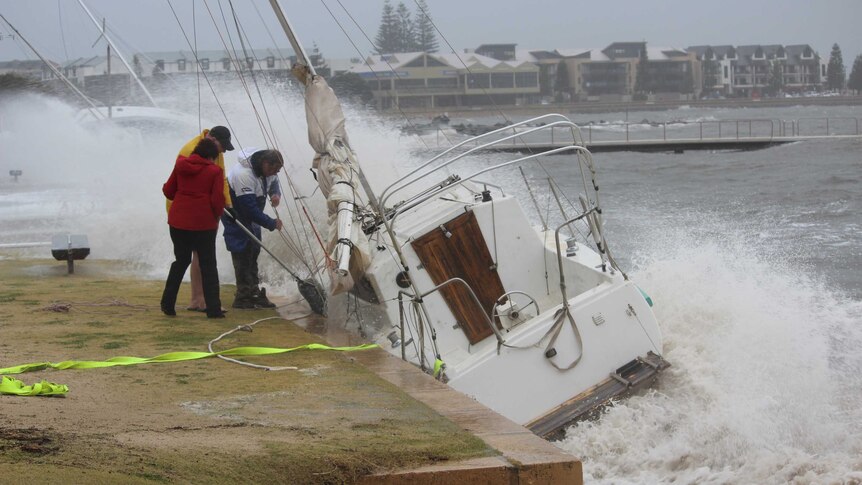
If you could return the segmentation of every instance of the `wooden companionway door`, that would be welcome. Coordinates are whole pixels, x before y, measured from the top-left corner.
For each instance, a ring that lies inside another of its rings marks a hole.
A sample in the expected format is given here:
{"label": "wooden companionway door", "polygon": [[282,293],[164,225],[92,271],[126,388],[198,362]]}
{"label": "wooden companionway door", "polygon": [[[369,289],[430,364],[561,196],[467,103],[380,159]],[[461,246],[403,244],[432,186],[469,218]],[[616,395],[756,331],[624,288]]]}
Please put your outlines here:
{"label": "wooden companionway door", "polygon": [[444,224],[445,231],[439,227],[415,240],[412,245],[425,269],[436,286],[453,277],[463,278],[472,288],[482,305],[481,309],[477,307],[466,288],[462,284],[454,283],[441,288],[440,292],[455,318],[472,345],[493,334],[482,314],[490,315],[497,299],[505,293],[495,265],[473,212],[468,212]]}

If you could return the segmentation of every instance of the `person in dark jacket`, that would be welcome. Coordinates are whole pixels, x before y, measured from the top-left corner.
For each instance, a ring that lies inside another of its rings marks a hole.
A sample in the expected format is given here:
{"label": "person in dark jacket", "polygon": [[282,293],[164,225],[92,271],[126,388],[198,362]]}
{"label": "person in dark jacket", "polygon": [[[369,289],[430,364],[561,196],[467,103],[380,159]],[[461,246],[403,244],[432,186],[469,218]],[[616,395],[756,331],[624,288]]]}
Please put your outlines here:
{"label": "person in dark jacket", "polygon": [[173,171],[163,187],[163,193],[172,203],[169,210],[168,218],[175,259],[170,268],[161,301],[161,309],[166,315],[175,316],[176,298],[184,275],[191,262],[193,251],[199,255],[207,318],[224,318],[221,306],[215,244],[219,220],[225,208],[224,183],[223,169],[214,163],[219,155],[219,145],[214,141],[205,137],[196,146],[189,157],[178,157]]}
{"label": "person in dark jacket", "polygon": [[225,243],[232,256],[237,286],[233,307],[241,309],[271,308],[276,306],[267,298],[265,289],[260,287],[257,259],[261,250],[260,246],[247,235],[235,222],[234,217],[260,240],[262,226],[270,231],[282,229],[282,221],[270,217],[263,212],[268,195],[274,208],[279,204],[280,196],[277,175],[283,165],[283,158],[279,151],[270,149],[262,150],[247,148],[239,155],[239,163],[232,166],[227,175],[233,210],[222,217]]}

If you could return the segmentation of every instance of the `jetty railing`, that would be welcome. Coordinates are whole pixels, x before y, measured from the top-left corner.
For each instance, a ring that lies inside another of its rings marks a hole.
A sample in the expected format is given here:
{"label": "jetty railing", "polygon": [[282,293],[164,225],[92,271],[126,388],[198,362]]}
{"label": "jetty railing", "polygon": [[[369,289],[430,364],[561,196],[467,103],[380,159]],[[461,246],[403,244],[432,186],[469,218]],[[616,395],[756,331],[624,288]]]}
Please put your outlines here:
{"label": "jetty railing", "polygon": [[[704,141],[727,140],[767,140],[800,137],[861,136],[860,119],[852,117],[806,117],[795,119],[772,119],[768,118],[748,119],[684,120],[653,122],[633,122],[593,123],[579,125],[581,138],[588,145],[596,143],[640,143],[646,141]],[[521,135],[508,141],[513,145],[549,145],[560,146],[577,142],[570,127],[564,126],[547,126],[548,129],[540,131],[530,129],[541,125],[526,125],[502,127],[494,131],[510,130]],[[438,127],[436,139],[439,147],[440,141],[439,133],[442,128]],[[474,142],[479,145],[479,138]]]}

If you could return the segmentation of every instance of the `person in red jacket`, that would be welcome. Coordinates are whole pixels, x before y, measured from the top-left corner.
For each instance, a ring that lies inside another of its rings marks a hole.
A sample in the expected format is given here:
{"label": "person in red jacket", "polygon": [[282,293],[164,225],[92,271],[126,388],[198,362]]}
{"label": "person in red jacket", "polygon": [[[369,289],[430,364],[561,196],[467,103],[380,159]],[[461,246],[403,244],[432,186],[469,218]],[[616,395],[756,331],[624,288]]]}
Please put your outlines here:
{"label": "person in red jacket", "polygon": [[178,292],[184,275],[190,264],[193,251],[199,255],[207,318],[224,318],[224,312],[221,306],[215,244],[219,221],[225,206],[223,169],[214,163],[219,154],[219,145],[214,141],[205,137],[196,146],[190,156],[178,158],[169,179],[163,186],[163,192],[166,198],[172,201],[168,216],[170,235],[173,243],[175,260],[171,265],[161,300],[161,311],[170,316],[176,315],[175,306]]}

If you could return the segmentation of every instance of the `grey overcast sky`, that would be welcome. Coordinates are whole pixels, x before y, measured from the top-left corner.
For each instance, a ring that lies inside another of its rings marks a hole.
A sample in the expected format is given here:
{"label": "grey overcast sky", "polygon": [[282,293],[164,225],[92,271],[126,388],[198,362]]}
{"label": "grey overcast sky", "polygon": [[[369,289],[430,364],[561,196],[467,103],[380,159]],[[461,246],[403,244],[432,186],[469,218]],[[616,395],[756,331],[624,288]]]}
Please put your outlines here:
{"label": "grey overcast sky", "polygon": [[[834,42],[840,44],[848,74],[855,57],[862,53],[862,0],[617,0],[595,1],[559,0],[426,0],[432,17],[445,39],[439,39],[441,51],[450,52],[449,43],[459,52],[486,43],[517,43],[519,48],[539,49],[603,47],[614,41],[646,41],[654,47],[683,47],[702,44],[810,44],[826,59]],[[229,20],[230,0],[84,0],[98,18],[105,17],[122,50],[155,51],[189,49],[171,10],[172,5],[191,38],[193,24],[197,27],[198,49],[223,48],[209,12],[225,31],[221,10]],[[373,49],[364,35],[375,38],[384,0],[280,0],[306,47],[316,43],[327,58],[363,57]],[[76,0],[0,0],[0,12],[44,55],[56,61],[104,53],[104,43],[91,48],[99,34]],[[288,45],[266,0],[232,0],[240,23],[255,48],[273,46],[267,27],[280,47]],[[0,60],[35,58],[18,39],[9,38],[10,28],[0,20]],[[417,11],[415,0],[403,0],[411,11]],[[348,31],[345,36],[335,19]]]}

